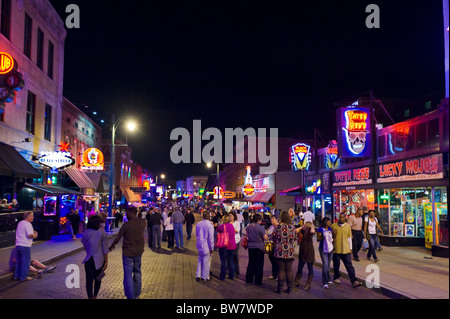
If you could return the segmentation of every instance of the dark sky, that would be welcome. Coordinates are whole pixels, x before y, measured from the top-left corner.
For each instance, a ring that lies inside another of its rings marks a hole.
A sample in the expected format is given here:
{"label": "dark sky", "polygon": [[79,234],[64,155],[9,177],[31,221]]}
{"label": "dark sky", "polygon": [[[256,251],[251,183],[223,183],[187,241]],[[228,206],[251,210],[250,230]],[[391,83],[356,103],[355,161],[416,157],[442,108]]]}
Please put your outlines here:
{"label": "dark sky", "polygon": [[[136,162],[156,173],[164,172],[171,181],[194,175],[205,175],[210,172],[202,165],[173,165],[168,154],[175,143],[169,139],[171,130],[182,126],[192,131],[192,119],[202,119],[202,127],[233,128],[278,128],[280,137],[311,138],[315,127],[335,139],[335,102],[371,89],[377,97],[416,98],[444,87],[444,65],[442,1],[309,1],[211,0],[207,1],[133,0],[50,0],[64,21],[66,6],[71,3],[79,5],[81,14],[81,28],[66,30],[64,95],[74,103],[87,105],[109,121],[113,112],[118,116],[127,115],[135,116],[140,126],[138,133],[128,136]],[[366,5],[375,3],[380,7],[381,29],[366,29]]]}

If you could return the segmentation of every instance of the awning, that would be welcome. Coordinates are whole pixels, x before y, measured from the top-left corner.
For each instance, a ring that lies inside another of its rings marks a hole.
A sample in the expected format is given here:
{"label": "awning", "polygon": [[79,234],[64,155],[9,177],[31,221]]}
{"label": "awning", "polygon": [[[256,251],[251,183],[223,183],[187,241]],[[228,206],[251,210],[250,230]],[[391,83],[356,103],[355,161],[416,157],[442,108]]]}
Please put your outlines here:
{"label": "awning", "polygon": [[61,195],[82,195],[82,193],[70,189],[57,186],[44,185],[38,184],[33,184],[25,183],[24,186],[25,188],[29,188],[39,193],[49,195],[56,195],[54,196]]}
{"label": "awning", "polygon": [[108,177],[105,173],[101,172],[91,173],[92,172],[87,172],[85,173],[91,180],[97,193],[109,193]]}
{"label": "awning", "polygon": [[256,193],[253,197],[249,198],[249,201],[254,202],[268,203],[271,199],[274,194],[274,192],[263,192],[259,193]]}
{"label": "awning", "polygon": [[25,178],[40,178],[40,173],[34,168],[31,165],[14,147],[4,143],[0,143],[0,175],[7,176],[15,176]]}
{"label": "awning", "polygon": [[283,196],[301,196],[302,194],[302,186],[295,186],[297,187],[290,188],[285,190],[279,191],[279,194]]}
{"label": "awning", "polygon": [[86,174],[84,171],[74,168],[66,168],[65,171],[69,176],[76,184],[80,189],[95,189],[95,187],[92,181]]}
{"label": "awning", "polygon": [[141,202],[141,196],[137,194],[136,194],[128,187],[120,187],[121,191],[127,202],[133,203],[134,202]]}

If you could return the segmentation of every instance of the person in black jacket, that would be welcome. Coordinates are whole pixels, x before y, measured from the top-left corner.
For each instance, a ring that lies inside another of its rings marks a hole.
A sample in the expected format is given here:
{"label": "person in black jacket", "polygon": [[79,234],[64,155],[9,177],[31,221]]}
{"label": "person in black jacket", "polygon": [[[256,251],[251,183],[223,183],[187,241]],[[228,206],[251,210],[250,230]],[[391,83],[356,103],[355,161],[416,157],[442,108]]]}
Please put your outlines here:
{"label": "person in black jacket", "polygon": [[163,219],[162,215],[159,210],[159,208],[155,208],[153,213],[149,218],[151,224],[152,238],[152,247],[153,249],[157,245],[158,248],[161,248],[161,225],[163,221]]}
{"label": "person in black jacket", "polygon": [[195,223],[195,218],[190,208],[188,208],[185,216],[186,230],[187,236],[187,240],[190,240],[194,223]]}
{"label": "person in black jacket", "polygon": [[148,247],[151,248],[152,248],[152,238],[153,240],[152,231],[152,224],[150,219],[154,212],[154,208],[152,207],[150,207],[145,217],[146,217],[147,223],[148,241]]}

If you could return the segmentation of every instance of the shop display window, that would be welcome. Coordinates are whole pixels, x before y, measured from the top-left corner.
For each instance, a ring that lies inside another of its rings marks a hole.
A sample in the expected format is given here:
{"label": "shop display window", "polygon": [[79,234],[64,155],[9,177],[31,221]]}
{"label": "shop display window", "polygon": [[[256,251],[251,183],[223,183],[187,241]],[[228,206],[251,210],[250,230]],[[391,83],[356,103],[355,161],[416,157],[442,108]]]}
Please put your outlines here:
{"label": "shop display window", "polygon": [[435,202],[435,207],[437,219],[436,227],[437,233],[438,245],[449,246],[449,232],[448,221],[447,198],[447,189],[443,187],[441,188],[435,188],[435,194],[434,192]]}
{"label": "shop display window", "polygon": [[358,208],[362,208],[366,206],[370,210],[375,209],[375,200],[374,193],[375,195],[373,188],[368,190],[349,190],[337,192],[334,193],[335,205],[335,218],[337,218],[340,212],[346,212],[348,216],[350,214],[354,214]]}

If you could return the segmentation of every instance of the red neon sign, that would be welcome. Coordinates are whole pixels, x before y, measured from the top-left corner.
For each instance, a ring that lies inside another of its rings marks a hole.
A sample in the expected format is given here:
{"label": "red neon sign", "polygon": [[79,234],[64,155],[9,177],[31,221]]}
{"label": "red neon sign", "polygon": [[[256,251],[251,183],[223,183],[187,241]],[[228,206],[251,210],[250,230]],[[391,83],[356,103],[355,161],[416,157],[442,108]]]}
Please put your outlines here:
{"label": "red neon sign", "polygon": [[0,52],[0,74],[6,74],[10,72],[14,67],[14,60],[8,53],[4,52]]}

